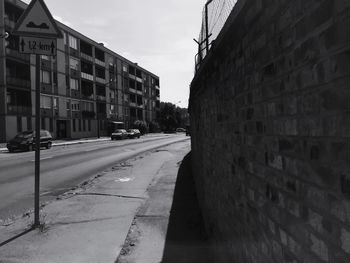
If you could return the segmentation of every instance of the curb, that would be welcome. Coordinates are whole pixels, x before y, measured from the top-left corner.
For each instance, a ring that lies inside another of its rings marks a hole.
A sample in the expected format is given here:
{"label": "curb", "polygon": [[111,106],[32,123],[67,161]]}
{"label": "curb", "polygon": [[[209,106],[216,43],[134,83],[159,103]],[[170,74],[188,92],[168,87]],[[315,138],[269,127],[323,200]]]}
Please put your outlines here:
{"label": "curb", "polygon": [[[71,145],[75,144],[92,143],[90,142],[106,141],[111,139],[109,138],[104,138],[102,139],[85,140],[81,141],[62,142],[56,143],[52,143],[52,147],[59,146]],[[4,148],[0,148],[0,152],[8,152],[8,150],[5,146]]]}
{"label": "curb", "polygon": [[[78,144],[89,143],[94,142],[105,141],[109,141],[110,139],[110,137],[106,137],[106,138],[95,139],[91,139],[76,141],[70,141],[54,143],[53,142],[52,147],[58,146],[62,146]],[[0,152],[8,152],[8,150],[5,146],[4,148],[0,148]],[[152,137],[151,135],[150,137]]]}

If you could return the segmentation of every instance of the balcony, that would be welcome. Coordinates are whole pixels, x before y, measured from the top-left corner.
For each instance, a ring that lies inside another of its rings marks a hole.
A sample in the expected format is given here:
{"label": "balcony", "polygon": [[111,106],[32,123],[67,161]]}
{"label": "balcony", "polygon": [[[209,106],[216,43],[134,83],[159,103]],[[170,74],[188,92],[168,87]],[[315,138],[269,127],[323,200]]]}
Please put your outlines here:
{"label": "balcony", "polygon": [[80,90],[75,89],[71,89],[71,97],[74,98],[80,98]]}
{"label": "balcony", "polygon": [[93,75],[83,72],[81,72],[81,78],[86,79],[92,81],[93,81],[94,78]]}
{"label": "balcony", "polygon": [[5,19],[7,18],[4,19],[5,27],[11,28],[9,29],[13,29],[15,26],[16,22],[8,19],[9,18]]}
{"label": "balcony", "polygon": [[71,77],[76,78],[80,77],[79,76],[79,71],[74,69],[70,68],[70,73]]}
{"label": "balcony", "polygon": [[32,108],[28,106],[12,105],[7,105],[7,114],[12,115],[31,115],[32,113]]}
{"label": "balcony", "polygon": [[45,59],[41,59],[41,68],[44,69],[50,70],[52,69],[51,62],[51,61]]}
{"label": "balcony", "polygon": [[129,91],[133,93],[136,93],[137,92],[136,89],[130,88],[129,87]]}
{"label": "balcony", "polygon": [[106,112],[101,112],[97,113],[97,119],[101,119],[99,120],[103,119],[106,119],[107,117],[107,116]]}
{"label": "balcony", "polygon": [[110,112],[110,119],[117,120],[119,119],[118,113],[114,112]]}
{"label": "balcony", "polygon": [[94,95],[93,94],[89,95],[86,95],[82,94],[82,97],[83,99],[94,100]]}
{"label": "balcony", "polygon": [[30,60],[30,55],[28,54],[22,54],[20,53],[16,50],[11,49],[7,48],[6,49],[6,54],[8,57],[17,58],[15,59],[23,60],[29,62]]}
{"label": "balcony", "polygon": [[81,119],[81,115],[82,115],[80,111],[72,111],[72,117],[70,118],[75,119]]}
{"label": "balcony", "polygon": [[130,102],[129,105],[131,107],[137,107],[137,104],[134,102]]}
{"label": "balcony", "polygon": [[26,88],[30,89],[31,88],[31,84],[30,80],[25,80],[13,77],[8,76],[6,77],[7,85],[11,85],[12,86]]}
{"label": "balcony", "polygon": [[96,82],[98,82],[105,85],[106,84],[106,80],[103,78],[97,77],[95,78]]}
{"label": "balcony", "polygon": [[81,58],[86,60],[92,62],[94,61],[93,57],[89,55],[82,52],[80,52],[80,54]]}
{"label": "balcony", "polygon": [[136,77],[136,81],[143,83],[143,82],[142,78]]}
{"label": "balcony", "polygon": [[53,117],[53,113],[52,109],[41,108],[40,111],[40,115],[43,117]]}
{"label": "balcony", "polygon": [[159,90],[161,88],[157,85],[154,87]]}
{"label": "balcony", "polygon": [[98,95],[96,97],[97,100],[102,101],[106,101],[106,96]]}
{"label": "balcony", "polygon": [[96,58],[95,59],[95,63],[100,66],[105,67],[106,65],[106,63],[105,62],[100,60]]}
{"label": "balcony", "polygon": [[69,50],[69,54],[73,56],[78,58],[80,53],[79,52],[78,50],[70,47]]}
{"label": "balcony", "polygon": [[82,111],[82,118],[85,119],[94,119],[96,114],[94,111]]}
{"label": "balcony", "polygon": [[52,88],[51,84],[41,83],[40,85],[41,89],[40,87],[40,92],[48,94],[52,94]]}

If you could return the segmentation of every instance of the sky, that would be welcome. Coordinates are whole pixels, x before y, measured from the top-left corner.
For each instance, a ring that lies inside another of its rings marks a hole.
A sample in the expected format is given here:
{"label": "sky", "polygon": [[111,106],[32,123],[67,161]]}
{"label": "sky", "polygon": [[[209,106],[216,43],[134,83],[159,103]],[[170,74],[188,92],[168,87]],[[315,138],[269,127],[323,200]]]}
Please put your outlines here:
{"label": "sky", "polygon": [[[194,74],[194,58],[197,52],[197,45],[192,38],[198,39],[202,17],[202,11],[206,0],[101,0],[97,1],[75,0],[44,0],[54,18],[97,42],[102,42],[108,48],[160,77],[160,97],[161,101],[173,103],[180,107],[188,107],[189,86]],[[29,4],[29,0],[23,1]]]}

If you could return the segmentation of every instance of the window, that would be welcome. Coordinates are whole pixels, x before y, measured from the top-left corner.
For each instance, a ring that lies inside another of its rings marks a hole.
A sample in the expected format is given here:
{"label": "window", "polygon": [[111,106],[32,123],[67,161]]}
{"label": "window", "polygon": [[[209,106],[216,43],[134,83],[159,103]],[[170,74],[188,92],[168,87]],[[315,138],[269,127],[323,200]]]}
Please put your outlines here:
{"label": "window", "polygon": [[50,58],[49,57],[45,55],[41,55],[41,59],[48,60],[49,62]]}
{"label": "window", "polygon": [[11,93],[7,92],[7,95],[6,100],[7,104],[11,104]]}
{"label": "window", "polygon": [[70,110],[70,102],[68,100],[66,103],[66,109],[69,110]]}
{"label": "window", "polygon": [[71,57],[69,61],[70,61],[70,68],[76,70],[80,69],[79,68],[79,60],[76,59]]}
{"label": "window", "polygon": [[49,71],[41,70],[40,79],[41,82],[46,84],[50,84],[51,82],[51,75]]}
{"label": "window", "polygon": [[32,130],[32,122],[31,117],[27,117],[27,130]]}
{"label": "window", "polygon": [[57,85],[57,81],[58,77],[57,76],[57,72],[53,72],[53,83]]}
{"label": "window", "polygon": [[54,97],[53,100],[53,107],[54,109],[58,109],[58,97]]}
{"label": "window", "polygon": [[115,98],[115,92],[114,91],[110,91],[110,98],[113,99]]}
{"label": "window", "polygon": [[51,118],[49,118],[49,131],[52,132],[53,132],[53,119]]}
{"label": "window", "polygon": [[74,119],[72,120],[73,128],[73,132],[76,132],[76,120]]}
{"label": "window", "polygon": [[82,102],[82,110],[85,111],[93,112],[94,110],[94,104],[91,102],[84,102],[86,101]]}
{"label": "window", "polygon": [[129,71],[127,69],[127,66],[123,65],[123,71],[125,72]]}
{"label": "window", "polygon": [[114,113],[115,106],[114,105],[110,105],[110,113]]}
{"label": "window", "polygon": [[79,132],[81,132],[82,125],[81,124],[81,119],[78,120],[79,128]]}
{"label": "window", "polygon": [[71,77],[70,82],[70,88],[74,90],[79,90],[79,83],[77,79],[72,79]]}
{"label": "window", "polygon": [[86,121],[84,120],[82,120],[83,124],[83,131],[86,131]]}
{"label": "window", "polygon": [[47,96],[40,96],[40,108],[45,109],[51,109],[52,107],[52,101],[51,97]]}
{"label": "window", "polygon": [[41,129],[46,129],[46,122],[44,117],[42,118],[41,119]]}
{"label": "window", "polygon": [[91,120],[89,118],[88,123],[88,131],[91,131]]}
{"label": "window", "polygon": [[74,49],[77,49],[77,39],[74,37],[70,35],[69,36],[69,46]]}
{"label": "window", "polygon": [[22,132],[22,117],[21,116],[17,116],[17,132]]}
{"label": "window", "polygon": [[66,32],[62,31],[63,37],[63,41],[65,46],[67,43],[67,36]]}
{"label": "window", "polygon": [[72,111],[79,111],[80,109],[80,105],[79,101],[72,100],[71,105]]}

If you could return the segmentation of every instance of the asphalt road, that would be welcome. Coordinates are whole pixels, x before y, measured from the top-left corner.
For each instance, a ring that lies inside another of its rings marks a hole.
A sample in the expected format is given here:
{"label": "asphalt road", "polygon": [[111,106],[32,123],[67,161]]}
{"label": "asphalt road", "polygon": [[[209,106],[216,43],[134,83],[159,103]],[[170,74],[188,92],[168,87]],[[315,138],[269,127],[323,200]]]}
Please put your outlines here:
{"label": "asphalt road", "polygon": [[[93,176],[111,167],[117,163],[162,146],[183,140],[188,140],[189,138],[182,134],[173,134],[171,135],[163,135],[156,137],[142,137],[139,139],[131,139],[119,141],[104,141],[89,143],[54,147],[48,150],[41,150],[41,183],[41,201],[46,201],[54,199],[61,194]],[[14,216],[19,216],[29,210],[33,209],[34,197],[34,174],[35,156],[34,152],[20,152],[16,153],[0,153],[0,220],[6,220]]]}

